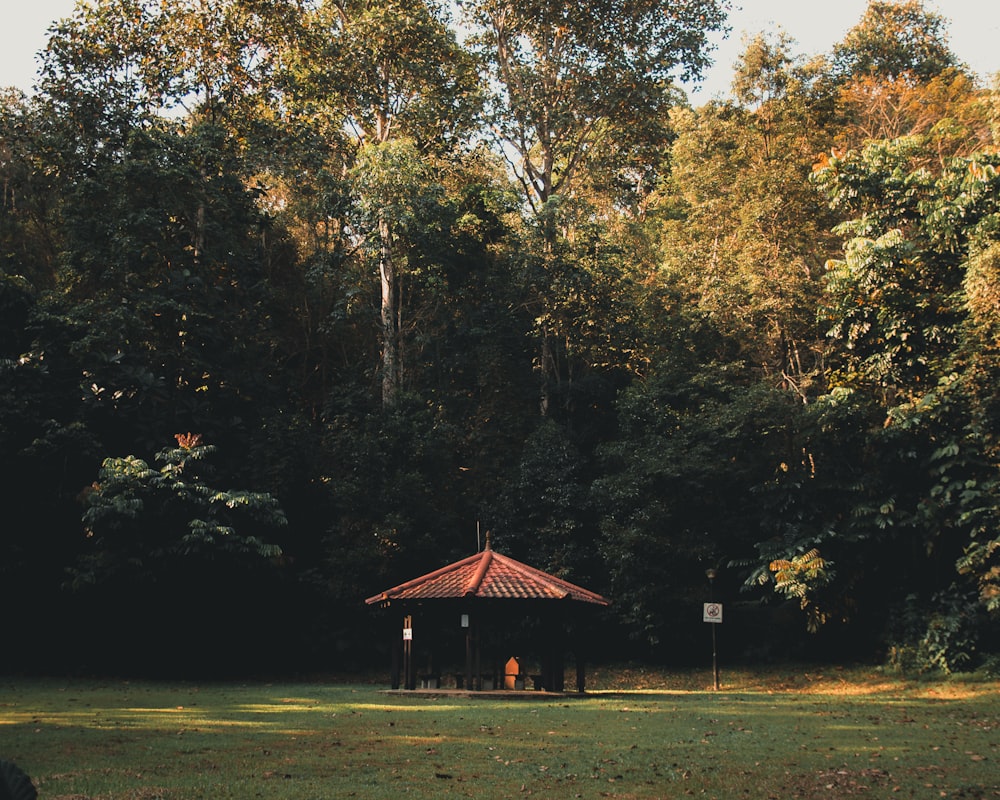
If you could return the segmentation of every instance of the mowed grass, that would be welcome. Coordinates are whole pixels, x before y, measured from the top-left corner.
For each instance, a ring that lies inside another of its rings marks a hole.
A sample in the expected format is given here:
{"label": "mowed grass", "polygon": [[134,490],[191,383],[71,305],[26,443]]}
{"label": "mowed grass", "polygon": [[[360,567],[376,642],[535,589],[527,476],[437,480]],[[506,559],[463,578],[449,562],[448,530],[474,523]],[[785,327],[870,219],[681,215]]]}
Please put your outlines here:
{"label": "mowed grass", "polygon": [[322,798],[623,798],[840,798],[845,797],[1000,798],[1000,683],[993,681],[903,681],[868,670],[813,670],[724,673],[721,692],[710,691],[703,673],[666,674],[639,670],[602,670],[591,676],[592,690],[582,697],[524,699],[384,694],[380,686],[337,682],[209,684],[0,679],[0,757],[15,762],[31,776],[42,800],[155,800],[221,799],[318,800]]}

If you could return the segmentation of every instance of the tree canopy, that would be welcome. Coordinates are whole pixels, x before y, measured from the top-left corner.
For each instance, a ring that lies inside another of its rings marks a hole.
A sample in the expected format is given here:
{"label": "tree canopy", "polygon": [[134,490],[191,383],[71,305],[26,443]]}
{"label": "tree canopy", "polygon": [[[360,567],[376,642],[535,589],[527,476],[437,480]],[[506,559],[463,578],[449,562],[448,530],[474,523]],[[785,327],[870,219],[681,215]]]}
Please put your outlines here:
{"label": "tree canopy", "polygon": [[[804,54],[782,33],[747,38],[728,95],[695,108],[677,84],[711,63],[711,35],[726,29],[727,1],[466,0],[453,7],[428,0],[169,0],[84,2],[51,29],[35,95],[0,93],[0,484],[6,517],[0,549],[0,598],[15,608],[23,595],[52,598],[17,616],[12,634],[32,644],[10,668],[42,671],[71,651],[83,669],[177,672],[349,668],[382,658],[360,600],[375,591],[470,554],[487,529],[497,550],[602,593],[613,602],[591,630],[595,656],[673,661],[699,657],[676,644],[700,635],[700,606],[711,589],[727,606],[726,646],[734,658],[828,656],[880,659],[902,669],[962,670],[995,663],[1000,633],[1000,305],[1000,172],[997,85],[981,86],[948,44],[947,19],[914,1],[873,2],[830,53]],[[163,655],[163,640],[186,642],[201,655]]]}

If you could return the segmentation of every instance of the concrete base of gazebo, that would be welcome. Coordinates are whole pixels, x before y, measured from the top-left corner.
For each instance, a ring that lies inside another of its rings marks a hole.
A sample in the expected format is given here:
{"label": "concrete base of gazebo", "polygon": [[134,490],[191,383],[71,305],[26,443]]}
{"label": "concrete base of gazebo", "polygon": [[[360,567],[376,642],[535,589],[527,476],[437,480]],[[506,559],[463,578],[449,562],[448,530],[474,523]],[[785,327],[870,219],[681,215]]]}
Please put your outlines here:
{"label": "concrete base of gazebo", "polygon": [[586,693],[574,692],[553,692],[542,690],[473,690],[446,688],[425,688],[405,689],[401,688],[378,690],[381,695],[400,697],[451,698],[469,698],[489,700],[520,700],[525,701],[555,699],[580,698],[587,697]]}

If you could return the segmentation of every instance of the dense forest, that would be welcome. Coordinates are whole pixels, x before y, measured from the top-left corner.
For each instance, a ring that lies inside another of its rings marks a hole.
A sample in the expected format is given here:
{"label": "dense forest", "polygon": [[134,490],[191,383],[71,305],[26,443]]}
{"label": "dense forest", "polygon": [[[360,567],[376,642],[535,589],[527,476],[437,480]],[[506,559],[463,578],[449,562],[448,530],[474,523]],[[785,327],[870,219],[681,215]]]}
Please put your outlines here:
{"label": "dense forest", "polygon": [[717,569],[713,595],[727,605],[720,647],[727,659],[858,658],[906,669],[960,670],[1000,664],[1000,82],[986,87],[948,46],[948,21],[914,0],[876,0],[831,53],[801,55],[780,31],[745,40],[728,96],[695,108],[680,87],[711,64],[710,33],[725,29],[728,0],[460,0],[86,0],[51,29],[33,94],[0,93],[0,597],[6,610],[3,671],[292,671],[351,669],[377,660],[365,596],[475,552],[486,530],[496,550],[604,594],[613,603],[591,632],[599,658],[671,663],[704,657],[706,569]]}

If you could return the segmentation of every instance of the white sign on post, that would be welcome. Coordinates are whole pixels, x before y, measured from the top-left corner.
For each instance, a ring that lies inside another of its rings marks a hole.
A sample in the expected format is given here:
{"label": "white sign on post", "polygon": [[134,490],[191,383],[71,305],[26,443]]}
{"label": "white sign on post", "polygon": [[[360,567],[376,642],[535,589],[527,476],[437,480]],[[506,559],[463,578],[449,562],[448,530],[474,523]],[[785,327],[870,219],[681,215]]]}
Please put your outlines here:
{"label": "white sign on post", "polygon": [[413,632],[412,628],[403,628],[403,640],[408,641],[413,640]]}
{"label": "white sign on post", "polygon": [[709,623],[722,623],[723,619],[723,608],[721,603],[705,603],[703,607],[703,621]]}

